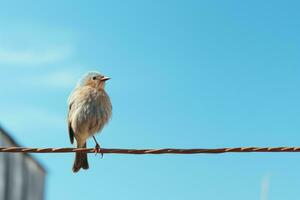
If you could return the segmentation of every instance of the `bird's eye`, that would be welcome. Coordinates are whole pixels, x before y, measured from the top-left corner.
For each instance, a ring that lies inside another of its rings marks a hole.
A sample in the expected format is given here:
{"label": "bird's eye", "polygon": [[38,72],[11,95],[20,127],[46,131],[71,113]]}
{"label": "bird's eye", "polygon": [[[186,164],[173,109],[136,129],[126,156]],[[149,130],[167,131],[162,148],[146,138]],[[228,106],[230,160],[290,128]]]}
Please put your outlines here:
{"label": "bird's eye", "polygon": [[94,77],[92,77],[93,80],[97,80],[96,79],[95,75]]}

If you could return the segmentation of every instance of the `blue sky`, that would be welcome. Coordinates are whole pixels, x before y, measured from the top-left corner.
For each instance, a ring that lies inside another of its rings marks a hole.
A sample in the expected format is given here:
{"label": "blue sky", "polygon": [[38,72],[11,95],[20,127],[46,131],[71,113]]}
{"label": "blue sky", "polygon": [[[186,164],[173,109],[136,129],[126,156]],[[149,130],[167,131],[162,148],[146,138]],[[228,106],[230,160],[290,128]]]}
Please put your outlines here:
{"label": "blue sky", "polygon": [[[8,131],[25,147],[70,147],[66,124],[67,107],[66,100],[81,75],[90,70],[96,70],[113,78],[106,87],[113,104],[113,118],[98,139],[103,147],[110,148],[204,148],[250,146],[300,146],[300,106],[299,80],[300,66],[299,11],[300,5],[298,1],[213,1],[70,1],[9,1],[1,3],[0,14],[0,123]],[[268,200],[295,199],[299,194],[300,179],[299,166],[299,154],[262,153],[258,154],[193,155],[105,155],[104,160],[89,154],[90,170],[74,174],[71,170],[74,154],[34,154],[48,169],[46,200],[67,199],[77,200],[86,199],[166,199],[195,199]],[[89,141],[89,146],[94,147],[93,141]]]}

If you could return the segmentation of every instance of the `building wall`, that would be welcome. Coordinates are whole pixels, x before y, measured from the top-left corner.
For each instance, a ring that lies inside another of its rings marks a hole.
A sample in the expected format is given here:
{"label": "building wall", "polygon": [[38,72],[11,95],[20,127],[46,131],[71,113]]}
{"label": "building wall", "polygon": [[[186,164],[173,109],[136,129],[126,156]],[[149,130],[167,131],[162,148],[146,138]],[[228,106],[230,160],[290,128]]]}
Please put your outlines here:
{"label": "building wall", "polygon": [[[44,198],[45,175],[45,171],[39,163],[27,154],[17,153],[0,153],[0,200],[43,200]],[[0,127],[0,146],[18,146],[4,131]]]}

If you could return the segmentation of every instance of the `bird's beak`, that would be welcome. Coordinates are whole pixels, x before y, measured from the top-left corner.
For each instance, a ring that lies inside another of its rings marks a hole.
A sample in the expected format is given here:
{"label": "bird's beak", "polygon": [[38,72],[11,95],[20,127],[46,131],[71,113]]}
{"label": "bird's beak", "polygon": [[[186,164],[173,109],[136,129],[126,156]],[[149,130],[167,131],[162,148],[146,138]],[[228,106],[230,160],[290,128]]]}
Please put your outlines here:
{"label": "bird's beak", "polygon": [[100,79],[102,80],[100,81],[106,81],[112,79],[108,77],[104,77]]}

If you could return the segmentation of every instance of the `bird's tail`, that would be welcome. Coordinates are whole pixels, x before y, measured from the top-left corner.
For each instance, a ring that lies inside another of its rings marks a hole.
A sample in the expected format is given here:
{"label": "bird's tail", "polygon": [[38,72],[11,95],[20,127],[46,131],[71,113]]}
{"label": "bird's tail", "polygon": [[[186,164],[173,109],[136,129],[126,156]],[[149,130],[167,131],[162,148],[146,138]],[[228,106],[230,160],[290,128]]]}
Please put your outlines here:
{"label": "bird's tail", "polygon": [[[73,171],[74,173],[78,172],[81,168],[86,170],[87,169],[89,168],[88,160],[87,155],[87,153],[77,152],[75,155],[75,160],[73,166]],[[86,142],[83,147],[81,148],[86,148]],[[79,148],[79,146],[77,143],[77,148]]]}

